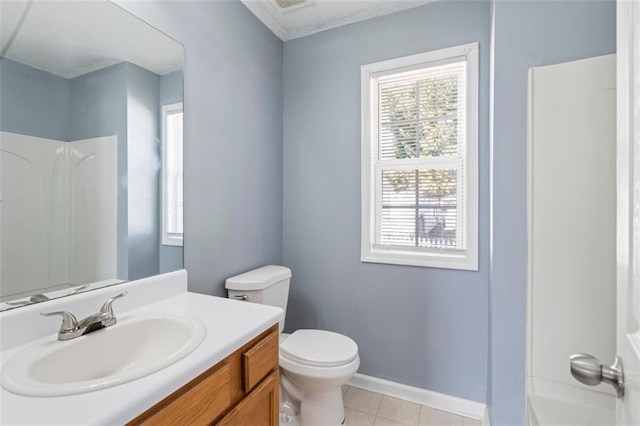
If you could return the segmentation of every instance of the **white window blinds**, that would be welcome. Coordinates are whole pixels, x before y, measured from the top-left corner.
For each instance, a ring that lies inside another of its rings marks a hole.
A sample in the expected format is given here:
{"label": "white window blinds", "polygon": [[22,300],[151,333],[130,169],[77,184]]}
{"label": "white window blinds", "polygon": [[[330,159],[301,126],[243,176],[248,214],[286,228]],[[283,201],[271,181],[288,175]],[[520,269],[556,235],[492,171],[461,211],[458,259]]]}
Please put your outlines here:
{"label": "white window blinds", "polygon": [[182,104],[174,104],[163,107],[164,130],[163,147],[163,245],[182,245],[183,233],[183,113]]}
{"label": "white window blinds", "polygon": [[439,251],[464,249],[464,200],[459,196],[464,190],[465,116],[466,61],[454,63],[374,78],[373,82],[378,98],[378,131],[377,154],[375,160],[374,212],[375,230],[374,245],[394,245],[401,249],[408,247]]}
{"label": "white window blinds", "polygon": [[[363,125],[363,146],[370,157],[362,163],[370,174],[364,178],[363,190],[368,192],[363,198],[368,204],[366,213],[363,206],[363,233],[369,240],[363,244],[363,260],[370,260],[365,253],[382,254],[392,252],[401,257],[405,253],[427,259],[429,255],[450,256],[460,259],[467,256],[471,235],[474,251],[477,244],[477,218],[470,222],[470,215],[477,215],[477,180],[474,174],[477,167],[476,124],[472,114],[477,114],[472,100],[477,96],[477,69],[475,80],[471,82],[468,55],[472,47],[450,48],[453,54],[447,57],[439,50],[435,60],[425,60],[425,54],[416,56],[417,62],[410,61],[411,57],[387,62],[363,67],[363,78],[369,79],[363,89],[367,94]],[[420,266],[430,266],[428,262],[419,261]],[[415,264],[399,261],[387,263]],[[471,141],[473,156],[469,151]]]}

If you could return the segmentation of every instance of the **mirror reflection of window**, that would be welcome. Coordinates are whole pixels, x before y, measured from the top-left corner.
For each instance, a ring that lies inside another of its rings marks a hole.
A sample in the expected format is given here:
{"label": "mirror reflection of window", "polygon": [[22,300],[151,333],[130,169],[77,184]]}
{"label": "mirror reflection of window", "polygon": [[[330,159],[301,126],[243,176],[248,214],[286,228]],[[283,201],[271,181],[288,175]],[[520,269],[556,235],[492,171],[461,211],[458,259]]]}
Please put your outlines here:
{"label": "mirror reflection of window", "polygon": [[183,246],[183,114],[183,103],[176,103],[163,106],[162,116],[163,120],[163,136],[162,145],[163,149],[162,174],[163,204],[162,221],[163,225],[162,234],[162,241],[163,245]]}

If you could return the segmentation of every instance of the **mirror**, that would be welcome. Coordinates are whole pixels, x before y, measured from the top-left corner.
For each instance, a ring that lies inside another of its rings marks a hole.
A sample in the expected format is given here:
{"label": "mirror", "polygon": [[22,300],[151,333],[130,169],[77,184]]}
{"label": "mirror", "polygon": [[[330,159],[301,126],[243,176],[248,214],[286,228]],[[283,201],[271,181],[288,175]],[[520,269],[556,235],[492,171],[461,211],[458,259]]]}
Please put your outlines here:
{"label": "mirror", "polygon": [[40,0],[3,1],[0,7],[0,311],[182,268],[182,169],[183,47],[179,43],[107,0],[76,2]]}

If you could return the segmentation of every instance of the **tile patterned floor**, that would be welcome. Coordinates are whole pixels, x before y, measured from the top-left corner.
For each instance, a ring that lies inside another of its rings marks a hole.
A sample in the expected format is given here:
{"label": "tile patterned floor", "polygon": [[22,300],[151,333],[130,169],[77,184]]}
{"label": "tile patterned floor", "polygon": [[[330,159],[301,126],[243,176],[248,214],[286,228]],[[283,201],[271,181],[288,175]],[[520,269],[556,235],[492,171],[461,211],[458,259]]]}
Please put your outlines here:
{"label": "tile patterned floor", "polygon": [[462,426],[480,426],[482,422],[450,413],[372,392],[344,385],[342,389],[348,426],[449,426],[453,425]]}

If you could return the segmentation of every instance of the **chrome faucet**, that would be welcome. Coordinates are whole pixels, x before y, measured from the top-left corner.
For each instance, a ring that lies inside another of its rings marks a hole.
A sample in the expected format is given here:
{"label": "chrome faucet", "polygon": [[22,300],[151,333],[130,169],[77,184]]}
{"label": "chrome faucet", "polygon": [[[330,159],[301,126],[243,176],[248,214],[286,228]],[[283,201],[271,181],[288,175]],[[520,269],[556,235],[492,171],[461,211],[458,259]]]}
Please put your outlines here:
{"label": "chrome faucet", "polygon": [[[34,294],[28,299],[15,302],[4,302],[8,305],[13,306],[22,306],[45,301],[52,300],[45,294]],[[79,293],[88,288],[89,288],[90,284],[86,284],[78,287],[66,294],[67,296],[72,295]]]}
{"label": "chrome faucet", "polygon": [[61,327],[58,333],[58,340],[63,341],[72,339],[112,325],[116,324],[116,318],[112,308],[112,303],[117,299],[125,296],[128,292],[124,292],[107,300],[98,313],[91,315],[78,322],[75,316],[69,312],[63,311],[49,312],[40,314],[44,316],[51,316],[58,315],[62,316],[62,322]]}

